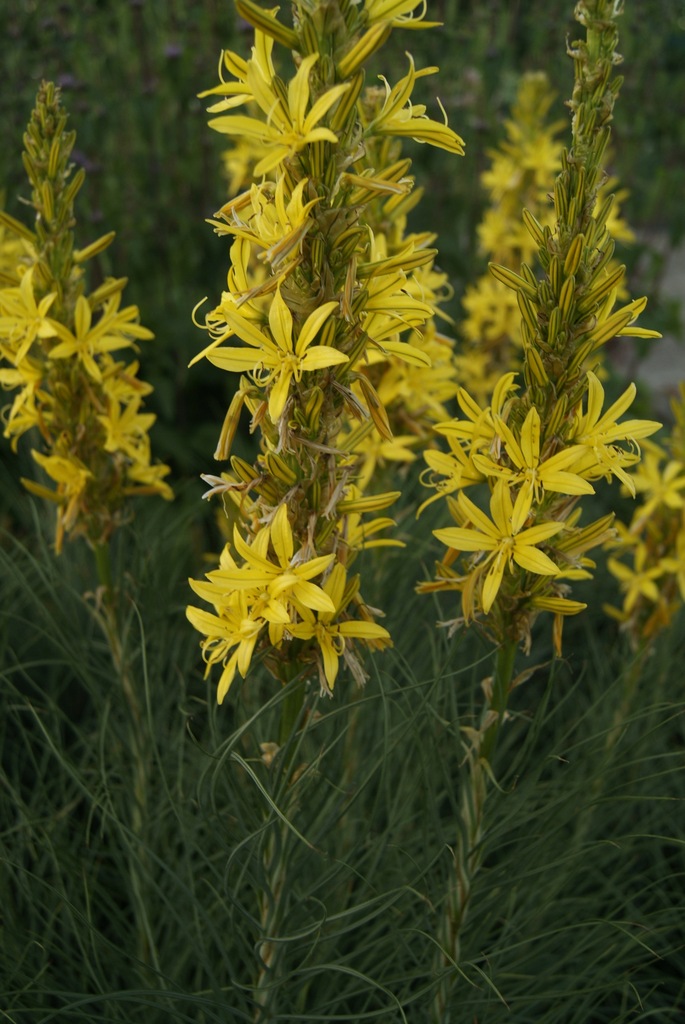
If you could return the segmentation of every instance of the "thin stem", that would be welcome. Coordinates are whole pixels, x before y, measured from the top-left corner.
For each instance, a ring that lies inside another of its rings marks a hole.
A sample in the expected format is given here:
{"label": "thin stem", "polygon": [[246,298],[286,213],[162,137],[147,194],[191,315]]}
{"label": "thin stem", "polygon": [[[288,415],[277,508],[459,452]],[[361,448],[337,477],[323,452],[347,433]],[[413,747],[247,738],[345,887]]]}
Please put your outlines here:
{"label": "thin stem", "polygon": [[111,603],[113,596],[112,573],[110,549],[110,544],[106,542],[97,544],[93,547],[99,583],[103,589],[106,600]]}
{"label": "thin stem", "polygon": [[468,775],[461,792],[457,842],[453,854],[454,872],[448,888],[444,916],[439,929],[440,951],[437,972],[441,975],[433,1005],[434,1024],[449,1024],[449,1000],[456,979],[461,950],[461,934],[467,915],[474,880],[484,856],[485,808],[492,763],[501,724],[505,715],[512,683],[517,645],[516,641],[507,641],[498,648],[491,691],[484,707],[480,726],[468,752]]}
{"label": "thin stem", "polygon": [[135,917],[137,924],[137,953],[142,962],[158,967],[154,953],[154,944],[144,899],[144,880],[147,859],[143,839],[143,833],[147,815],[147,765],[145,753],[146,748],[142,728],[142,714],[121,635],[117,603],[118,594],[113,582],[110,545],[106,542],[93,546],[95,562],[98,578],[102,591],[102,615],[98,617],[108,642],[113,665],[120,682],[129,713],[129,743],[132,757],[133,777],[133,796],[130,827],[133,838],[130,849],[129,870]]}
{"label": "thin stem", "polygon": [[304,703],[305,693],[305,679],[301,680],[287,689],[281,707],[281,713],[279,731],[279,744],[282,748],[292,736]]}
{"label": "thin stem", "polygon": [[[282,945],[278,940],[282,921],[287,912],[288,898],[286,885],[290,872],[290,855],[292,847],[292,837],[288,828],[278,821],[271,832],[263,856],[265,884],[260,896],[260,920],[261,940],[259,948],[260,963],[254,989],[256,1006],[254,1018],[255,1024],[259,1024],[274,1017],[273,1005]],[[299,745],[292,742],[301,715],[306,693],[306,677],[297,678],[303,669],[295,663],[286,669],[291,676],[282,702],[279,732],[279,743],[281,747],[290,747],[276,763],[284,778],[288,776]],[[288,788],[287,792],[293,801],[290,813],[294,812],[297,804],[296,791]]]}
{"label": "thin stem", "polygon": [[495,712],[496,716],[486,727],[480,747],[480,758],[489,763],[492,759],[500,729],[507,707],[510,692],[517,646],[516,642],[510,640],[500,646],[497,651],[491,698],[484,711],[483,724],[491,717],[490,713]]}

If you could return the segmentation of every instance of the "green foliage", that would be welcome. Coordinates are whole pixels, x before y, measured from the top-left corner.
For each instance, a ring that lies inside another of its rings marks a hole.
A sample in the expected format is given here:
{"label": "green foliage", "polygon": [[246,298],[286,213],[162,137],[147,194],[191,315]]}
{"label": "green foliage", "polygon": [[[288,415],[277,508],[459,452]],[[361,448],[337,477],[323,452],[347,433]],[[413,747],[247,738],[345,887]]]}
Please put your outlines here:
{"label": "green foliage", "polygon": [[[309,695],[310,721],[268,769],[259,745],[275,740],[283,694],[258,673],[220,710],[199,678],[190,626],[183,622],[184,577],[198,555],[186,548],[192,500],[173,525],[144,509],[135,529],[121,532],[115,559],[132,581],[124,625],[125,646],[144,713],[148,814],[139,837],[130,828],[134,778],[127,713],[94,612],[88,567],[73,545],[57,565],[42,539],[28,550],[5,535],[0,551],[2,588],[2,813],[3,992],[5,1013],[11,1021],[249,1021],[257,1019],[255,985],[261,936],[257,909],[260,892],[283,901],[278,959],[267,991],[270,1020],[426,1022],[433,990],[434,934],[450,869],[462,765],[461,728],[475,722],[490,655],[474,640],[451,640],[433,627],[436,611],[426,600],[416,607],[400,554],[393,554],[375,583],[391,601],[387,622],[403,643],[376,660],[368,688],[332,702]],[[510,719],[502,730],[484,864],[475,880],[454,1000],[456,1019],[556,1024],[676,1019],[685,999],[682,912],[683,695],[677,684],[683,655],[682,619],[640,676],[630,705],[624,689],[632,668],[619,645],[607,654],[612,628],[590,618],[570,633],[569,664],[543,665],[512,698]]]}

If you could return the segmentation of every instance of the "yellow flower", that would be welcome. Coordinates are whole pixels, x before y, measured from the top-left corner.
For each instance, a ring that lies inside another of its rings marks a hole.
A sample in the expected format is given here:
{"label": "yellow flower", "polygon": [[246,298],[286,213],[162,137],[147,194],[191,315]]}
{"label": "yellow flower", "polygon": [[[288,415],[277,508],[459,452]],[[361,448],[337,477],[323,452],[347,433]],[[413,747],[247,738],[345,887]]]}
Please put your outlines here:
{"label": "yellow flower", "polygon": [[[234,531],[233,547],[245,563],[239,567],[228,556],[222,567],[206,575],[213,589],[208,591],[207,585],[189,581],[195,592],[214,603],[219,589],[229,596],[236,589],[258,594],[263,591],[268,595],[269,605],[268,612],[273,621],[285,623],[292,619],[286,605],[288,601],[294,602],[296,606],[325,611],[335,611],[329,596],[310,580],[322,573],[334,559],[334,554],[320,556],[307,560],[298,560],[294,555],[294,541],[285,506],[281,504],[270,525],[260,530],[252,544],[245,543],[236,527]],[[275,563],[269,557],[270,543],[276,555]],[[261,613],[267,619],[267,608]]]}
{"label": "yellow flower", "polygon": [[124,405],[110,398],[107,415],[97,415],[98,421],[103,425],[106,435],[104,445],[106,451],[114,453],[120,451],[126,454],[134,460],[138,460],[141,443],[148,443],[148,432],[157,417],[153,414],[140,413],[141,398],[137,396]]}
{"label": "yellow flower", "polygon": [[661,506],[674,510],[685,507],[685,498],[682,493],[685,486],[684,464],[679,460],[669,460],[662,469],[660,465],[664,458],[664,453],[658,448],[656,451],[647,451],[639,467],[631,476],[636,493],[643,496],[644,503],[636,514],[635,530],[643,523]]}
{"label": "yellow flower", "polygon": [[121,293],[117,293],[106,302],[98,319],[93,323],[93,312],[87,299],[81,295],[76,302],[74,316],[74,332],[61,323],[54,322],[55,333],[60,340],[49,352],[52,359],[68,359],[75,355],[80,359],[89,375],[98,382],[102,382],[102,373],[95,356],[133,345],[134,339],[152,339],[153,333],[138,323],[138,309],[133,305],[120,310]]}
{"label": "yellow flower", "polygon": [[425,115],[425,104],[412,105],[410,99],[416,79],[437,72],[438,68],[432,67],[416,72],[412,54],[407,54],[410,66],[408,74],[392,88],[383,76],[379,76],[385,85],[386,95],[382,108],[366,127],[364,132],[365,136],[386,135],[409,137],[418,142],[427,143],[459,155],[464,154],[464,141],[447,124],[434,121]]}
{"label": "yellow flower", "polygon": [[8,412],[5,408],[2,414],[5,421],[4,437],[12,437],[12,445],[15,451],[18,438],[32,427],[44,423],[49,419],[48,406],[52,401],[46,393],[38,392],[44,376],[44,368],[36,361],[25,355],[16,369],[4,368],[0,369],[0,385],[3,389],[12,390],[20,388]]}
{"label": "yellow flower", "polygon": [[136,461],[127,468],[127,483],[122,492],[128,495],[158,495],[165,500],[173,500],[174,496],[173,489],[163,480],[170,472],[170,468],[164,464],[150,464],[149,439],[146,438],[146,444],[138,449]]}
{"label": "yellow flower", "polygon": [[283,102],[270,83],[256,77],[252,79],[248,76],[248,82],[252,87],[254,98],[268,119],[266,122],[246,115],[228,115],[215,118],[209,121],[210,127],[223,134],[242,136],[268,147],[268,153],[255,167],[254,174],[258,177],[271,171],[285,158],[294,156],[312,142],[327,141],[337,145],[338,138],[330,128],[317,125],[330,109],[349,88],[349,82],[332,87],[321,95],[308,110],[310,98],[309,76],[320,55],[315,53],[304,58],[296,74],[288,85],[287,104]]}
{"label": "yellow flower", "polygon": [[495,430],[504,443],[505,450],[514,468],[509,468],[495,462],[489,457],[476,453],[472,457],[473,465],[486,476],[494,476],[505,480],[511,485],[520,485],[523,491],[539,504],[545,491],[574,495],[594,493],[594,488],[577,473],[568,471],[569,467],[580,460],[586,450],[582,446],[574,445],[566,448],[547,459],[541,461],[540,440],[541,421],[537,410],[533,405],[527,415],[521,428],[519,441],[501,417],[495,417]]}
{"label": "yellow flower", "polygon": [[93,478],[93,474],[78,458],[55,455],[45,455],[34,450],[31,453],[34,459],[57,484],[56,494],[26,479],[22,481],[27,489],[42,496],[59,502],[63,507],[58,519],[56,539],[56,551],[60,553],[65,531],[69,531],[78,519],[82,495],[88,483]]}
{"label": "yellow flower", "polygon": [[[415,366],[430,367],[430,357],[425,351],[412,344],[398,340],[396,335],[409,328],[419,328],[434,315],[434,307],[408,293],[406,274],[398,272],[371,277],[367,285],[367,295],[363,307],[364,312],[363,327],[371,342],[371,348],[387,356],[394,356]],[[373,358],[377,355],[372,351],[368,354]]]}
{"label": "yellow flower", "polygon": [[303,194],[310,180],[302,178],[286,201],[285,180],[282,176],[276,185],[266,181],[259,185],[253,184],[250,190],[225,205],[217,214],[226,222],[210,221],[215,227],[217,234],[232,234],[244,238],[260,248],[259,258],[265,261],[282,276],[290,269],[290,260],[297,258],[302,241],[314,223],[309,215],[314,206],[321,201],[319,196],[304,203]]}
{"label": "yellow flower", "polygon": [[257,640],[265,625],[265,620],[255,615],[249,604],[247,595],[243,592],[233,592],[229,602],[218,605],[214,614],[193,606],[187,606],[186,614],[193,627],[205,636],[201,646],[207,666],[206,676],[213,665],[219,663],[223,665],[223,671],[218,684],[217,701],[221,705],[238,669],[244,679],[249,668]]}
{"label": "yellow flower", "polygon": [[462,492],[458,495],[457,506],[465,521],[472,525],[465,527],[450,527],[433,531],[436,538],[457,552],[489,553],[479,573],[486,564],[490,566],[484,580],[481,601],[483,610],[486,614],[490,611],[501,585],[505,569],[513,571],[512,562],[527,571],[540,575],[556,575],[562,570],[545,554],[535,546],[564,529],[561,522],[547,522],[521,531],[520,526],[525,520],[530,503],[519,495],[516,505],[512,505],[509,489],[504,481],[497,481],[492,492],[490,503],[491,520]]}
{"label": "yellow flower", "polygon": [[346,583],[346,569],[338,562],[333,568],[323,587],[333,606],[334,611],[319,611],[316,617],[309,609],[303,609],[302,615],[303,621],[289,626],[288,631],[292,636],[304,640],[315,639],[319,647],[323,663],[323,672],[321,676],[322,688],[330,694],[334,686],[339,668],[339,659],[344,653],[347,638],[390,642],[390,636],[387,630],[378,624],[365,620],[345,619],[341,621],[332,621],[341,613]]}
{"label": "yellow flower", "polygon": [[490,445],[495,437],[494,417],[503,417],[511,393],[519,388],[515,381],[516,374],[512,372],[501,375],[493,391],[491,403],[487,408],[480,407],[464,388],[460,388],[457,393],[458,404],[466,416],[466,420],[452,420],[436,426],[436,431],[449,438],[454,437],[467,442],[473,452]]}
{"label": "yellow flower", "polygon": [[447,437],[452,450],[448,453],[437,450],[426,450],[423,455],[429,469],[423,471],[420,478],[423,485],[435,488],[436,494],[427,499],[420,505],[417,515],[421,514],[426,507],[442,497],[446,497],[455,491],[482,481],[483,477],[475,468],[472,461],[457,440]]}
{"label": "yellow flower", "polygon": [[[576,470],[588,480],[615,475],[626,485],[631,494],[635,496],[635,487],[631,477],[624,468],[639,461],[639,449],[635,441],[649,436],[659,430],[662,425],[655,421],[635,419],[625,421],[620,424],[616,422],[631,405],[636,395],[636,387],[632,383],[602,416],[604,390],[597,376],[591,370],[587,375],[589,384],[586,413],[577,415],[571,433],[570,440],[586,449],[586,456],[576,464]],[[633,450],[627,450],[619,446],[620,440],[629,443]]]}
{"label": "yellow flower", "polygon": [[224,314],[229,328],[255,350],[225,347],[208,352],[207,358],[214,364],[226,370],[250,372],[257,383],[265,387],[271,385],[268,406],[270,419],[275,423],[279,420],[287,401],[291,380],[301,382],[302,374],[348,361],[346,354],[329,346],[312,344],[321,327],[339,305],[334,301],[326,303],[309,315],[300,328],[297,338],[293,339],[293,316],[278,290],[269,309],[269,325],[271,336],[267,335],[237,310],[225,309]]}
{"label": "yellow flower", "polygon": [[33,290],[33,266],[24,274],[18,287],[3,289],[0,293],[0,320],[0,353],[15,366],[19,366],[35,340],[54,337],[57,332],[57,324],[47,315],[56,297],[55,291],[46,295],[37,304]]}
{"label": "yellow flower", "polygon": [[647,568],[648,556],[647,546],[640,542],[634,550],[634,565],[633,569],[614,558],[609,558],[607,563],[611,572],[619,581],[624,595],[624,612],[629,615],[641,596],[653,603],[657,603],[659,599],[659,590],[655,581],[665,573],[665,567],[661,564]]}

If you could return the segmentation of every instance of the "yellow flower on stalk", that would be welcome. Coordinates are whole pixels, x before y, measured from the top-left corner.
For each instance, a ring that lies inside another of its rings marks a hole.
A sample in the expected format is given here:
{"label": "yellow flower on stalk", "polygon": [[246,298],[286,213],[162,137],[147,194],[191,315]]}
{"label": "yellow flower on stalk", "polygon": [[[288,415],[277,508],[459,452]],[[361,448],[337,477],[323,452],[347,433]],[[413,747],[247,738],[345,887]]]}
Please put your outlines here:
{"label": "yellow flower on stalk", "polygon": [[215,216],[224,218],[225,224],[215,220],[210,221],[219,235],[230,234],[244,238],[261,249],[258,258],[265,261],[282,276],[289,270],[289,260],[297,258],[302,241],[314,223],[309,215],[314,206],[321,201],[318,196],[304,203],[303,194],[309,179],[303,178],[294,188],[290,197],[286,202],[284,178],[280,178],[277,184],[266,181],[259,185],[253,184],[250,190],[225,205]]}
{"label": "yellow flower on stalk", "polygon": [[444,528],[432,531],[437,539],[456,552],[488,553],[483,563],[472,571],[482,574],[484,568],[489,565],[483,584],[481,602],[484,613],[488,614],[497,596],[507,567],[513,572],[512,562],[527,571],[540,575],[556,575],[562,571],[537,545],[550,538],[563,529],[564,524],[560,522],[547,522],[521,530],[530,509],[530,495],[520,493],[514,505],[505,481],[497,480],[490,498],[491,520],[461,491],[456,499],[457,509],[468,526]]}
{"label": "yellow flower on stalk", "polygon": [[621,590],[625,593],[623,609],[626,615],[630,614],[641,596],[655,604],[659,601],[660,593],[655,581],[665,573],[667,567],[662,564],[649,566],[649,553],[645,544],[641,542],[634,549],[634,568],[632,569],[615,558],[609,558],[607,563],[610,571],[620,582]]}
{"label": "yellow flower on stalk", "polygon": [[[216,663],[223,665],[223,671],[218,683],[217,702],[222,703],[238,670],[244,679],[249,668],[256,643],[265,625],[265,619],[255,616],[245,592],[233,591],[229,601],[216,605],[216,615],[194,606],[187,606],[186,613],[188,620],[203,636],[201,647],[206,666],[205,678]],[[196,581],[190,580],[191,586],[195,587]]]}
{"label": "yellow flower on stalk", "polygon": [[225,309],[224,314],[228,327],[242,340],[256,351],[242,348],[220,347],[207,353],[207,358],[220,368],[240,372],[249,372],[261,386],[272,385],[268,402],[269,415],[274,424],[278,421],[286,405],[291,381],[300,382],[303,373],[321,369],[348,361],[348,356],[338,350],[326,345],[312,345],[320,329],[338,306],[338,302],[328,302],[309,315],[302,325],[296,339],[293,338],[293,316],[278,290],[269,309],[269,325],[271,336],[267,335],[237,310]]}
{"label": "yellow flower on stalk", "polygon": [[569,472],[570,467],[580,461],[586,450],[581,445],[572,445],[558,452],[549,458],[541,460],[540,440],[541,422],[537,409],[533,405],[526,416],[518,439],[501,417],[495,417],[495,431],[504,444],[505,449],[513,468],[502,465],[479,453],[472,454],[473,465],[486,477],[492,476],[505,480],[509,485],[520,486],[523,493],[529,494],[536,504],[540,503],[545,491],[570,495],[595,493],[591,484],[576,472]]}
{"label": "yellow flower on stalk", "polygon": [[104,449],[112,453],[120,451],[125,453],[136,462],[142,445],[146,451],[149,444],[148,432],[157,417],[153,414],[140,412],[141,398],[137,396],[124,405],[113,399],[109,400],[107,414],[98,415],[97,419],[105,429]]}
{"label": "yellow flower on stalk", "polygon": [[422,472],[420,479],[422,483],[435,489],[436,493],[422,503],[418,510],[417,515],[421,514],[428,505],[465,487],[482,482],[483,476],[476,470],[472,460],[458,441],[448,436],[451,452],[428,449],[423,454],[428,468]]}
{"label": "yellow flower on stalk", "polygon": [[58,517],[55,547],[58,553],[61,551],[64,534],[70,530],[79,517],[82,497],[89,481],[93,479],[93,473],[77,458],[58,455],[45,455],[32,449],[32,457],[57,484],[56,493],[28,479],[22,479],[24,486],[30,491],[40,496],[59,503],[62,507]]}
{"label": "yellow flower on stalk", "polygon": [[446,438],[450,447],[450,452],[428,450],[424,452],[424,459],[429,467],[421,475],[421,483],[435,489],[436,493],[421,504],[418,510],[419,515],[429,505],[441,497],[447,497],[455,491],[480,482],[484,479],[483,473],[476,467],[473,457],[477,452],[490,450],[499,443],[494,422],[502,420],[513,391],[517,389],[514,373],[508,373],[499,378],[493,392],[490,405],[483,409],[464,388],[457,388],[457,401],[466,419],[454,419],[435,425],[435,431]]}
{"label": "yellow flower on stalk", "polygon": [[[222,51],[219,62],[219,84],[198,94],[200,98],[215,95],[226,97],[207,109],[213,113],[235,108],[251,101],[256,101],[256,96],[261,94],[270,87],[275,74],[272,56],[274,40],[261,31],[255,30],[255,44],[252,48],[251,60],[246,60],[238,54],[229,50]],[[226,82],[223,77],[224,67],[237,81]]]}
{"label": "yellow flower on stalk", "polygon": [[330,128],[318,126],[322,118],[349,88],[349,82],[334,86],[322,94],[308,110],[310,99],[310,74],[320,55],[316,52],[304,58],[287,89],[287,105],[268,82],[248,79],[253,88],[253,96],[268,119],[266,122],[246,115],[226,115],[209,120],[209,126],[220,133],[240,136],[268,147],[267,155],[259,161],[253,173],[258,177],[273,170],[287,157],[293,157],[311,143],[321,141],[337,144],[338,138]]}
{"label": "yellow flower on stalk", "polygon": [[342,563],[336,563],[322,588],[330,598],[334,611],[319,611],[316,616],[306,607],[302,612],[302,621],[289,626],[287,631],[295,638],[306,640],[315,639],[319,647],[323,664],[323,672],[320,672],[321,685],[325,692],[331,694],[338,674],[340,656],[344,655],[347,638],[354,638],[370,641],[384,641],[386,645],[390,643],[390,635],[386,629],[376,623],[365,620],[344,619],[340,621],[333,621],[344,610],[343,606],[347,580],[346,571]]}
{"label": "yellow flower on stalk", "polygon": [[430,67],[416,72],[413,57],[408,52],[409,66],[409,73],[392,88],[383,75],[379,76],[385,87],[386,96],[381,109],[364,129],[364,136],[384,135],[407,137],[421,143],[426,143],[459,155],[464,154],[464,141],[445,122],[441,123],[428,118],[425,113],[426,107],[422,104],[412,105],[410,98],[416,79],[436,73],[438,68]]}
{"label": "yellow flower on stalk", "polygon": [[407,280],[405,273],[379,275],[371,278],[367,285],[367,297],[364,307],[363,327],[372,345],[370,356],[374,357],[374,348],[384,355],[391,355],[418,366],[430,367],[430,357],[421,349],[410,343],[397,340],[397,335],[408,328],[420,328],[434,313],[432,306],[412,295],[406,290]]}
{"label": "yellow flower on stalk", "polygon": [[[588,383],[587,411],[577,415],[568,440],[587,449],[585,457],[576,463],[576,470],[588,480],[617,475],[634,497],[635,489],[631,476],[625,472],[625,468],[638,462],[640,457],[637,440],[646,438],[661,428],[662,424],[656,421],[635,419],[627,420],[620,424],[616,421],[627,411],[636,396],[636,388],[633,382],[603,415],[602,410],[605,394],[603,386],[596,375],[591,371],[587,373]],[[628,443],[633,450],[627,450],[618,445],[622,441]]]}
{"label": "yellow flower on stalk", "polygon": [[[270,525],[262,528],[250,545],[243,540],[237,527],[234,531],[233,546],[236,552],[245,562],[242,566],[235,565],[227,551],[227,558],[222,567],[207,574],[210,583],[223,589],[228,595],[236,589],[260,594],[263,590],[268,596],[270,611],[277,621],[284,623],[292,620],[286,602],[293,602],[299,611],[301,607],[324,611],[334,611],[334,606],[326,593],[310,580],[322,574],[334,559],[333,553],[307,560],[300,560],[295,556],[293,536],[285,505],[281,504]],[[206,598],[208,592],[205,585],[190,581],[195,592]],[[276,556],[275,562],[269,556],[270,545]]]}
{"label": "yellow flower on stalk", "polygon": [[670,459],[662,469],[661,464],[665,457],[664,453],[655,446],[655,450],[646,451],[639,468],[631,475],[635,493],[640,495],[644,503],[637,513],[632,529],[637,531],[661,505],[674,511],[685,507],[685,497],[682,492],[685,488],[685,465],[678,459]]}
{"label": "yellow flower on stalk", "polygon": [[157,495],[166,500],[172,500],[174,496],[172,488],[163,479],[170,474],[170,468],[163,464],[151,464],[150,459],[151,455],[149,437],[146,437],[136,450],[135,460],[127,469],[127,483],[123,489],[123,494],[134,496]]}
{"label": "yellow flower on stalk", "polygon": [[5,408],[2,412],[2,417],[5,423],[4,437],[12,439],[12,448],[16,451],[19,437],[34,426],[46,425],[50,418],[48,407],[51,403],[50,397],[39,391],[44,375],[43,367],[36,361],[25,355],[17,368],[0,368],[0,387],[9,390],[20,389],[16,395],[9,411]]}
{"label": "yellow flower on stalk", "polygon": [[[364,677],[353,647],[388,639],[381,627],[351,626],[345,610],[353,599],[365,624],[373,617],[349,581],[338,606],[315,607],[338,582],[337,562],[346,568],[361,547],[391,543],[378,536],[393,521],[380,516],[367,523],[359,518],[385,508],[398,494],[356,494],[362,454],[347,436],[366,420],[382,437],[372,457],[409,460],[416,433],[412,419],[394,432],[376,386],[395,359],[413,368],[430,369],[431,358],[420,332],[434,315],[435,292],[445,292],[444,276],[427,268],[436,255],[427,232],[406,237],[406,216],[421,193],[411,194],[410,160],[400,158],[400,142],[407,135],[461,152],[460,138],[409,103],[415,70],[397,87],[364,91],[364,64],[398,24],[423,19],[423,0],[371,0],[344,6],[295,2],[291,29],[251,0],[239,0],[240,13],[258,29],[250,61],[225,53],[221,63],[236,81],[215,87],[212,127],[244,143],[236,173],[252,165],[259,181],[223,206],[213,223],[218,233],[233,236],[232,265],[220,304],[203,319],[210,342],[200,355],[216,365],[244,375],[224,418],[216,456],[231,459],[231,474],[206,477],[210,493],[223,494],[233,538],[218,574],[194,587],[208,601],[223,587],[219,607],[232,607],[232,591],[244,594],[252,619],[268,621],[255,649],[266,653],[265,665],[284,684],[295,672],[321,665],[322,682],[329,691],[342,657],[356,680]],[[251,428],[260,432],[259,453],[250,462],[230,453],[242,409],[252,415]],[[276,73],[270,57],[273,42],[283,45],[292,58],[293,77]],[[447,418],[439,403],[446,390],[435,375],[428,399],[434,418]],[[278,525],[283,517],[295,539],[278,553]],[[400,413],[407,374],[397,373],[392,383]],[[299,574],[316,570],[321,574],[299,579]],[[247,103],[244,117],[233,113]],[[331,558],[323,568],[316,557]]]}
{"label": "yellow flower on stalk", "polygon": [[106,302],[98,319],[93,323],[91,306],[85,296],[80,295],[75,304],[73,332],[63,324],[55,321],[53,325],[60,342],[50,350],[50,359],[68,359],[75,356],[80,359],[89,375],[98,382],[102,382],[102,373],[95,356],[133,345],[134,339],[147,340],[154,338],[152,332],[138,323],[138,308],[132,305],[120,311],[121,292],[114,295]]}
{"label": "yellow flower on stalk", "polygon": [[24,274],[18,287],[0,290],[0,354],[15,366],[19,366],[36,340],[43,340],[54,337],[57,332],[56,322],[47,316],[56,297],[56,292],[47,293],[37,304],[33,288],[33,266]]}

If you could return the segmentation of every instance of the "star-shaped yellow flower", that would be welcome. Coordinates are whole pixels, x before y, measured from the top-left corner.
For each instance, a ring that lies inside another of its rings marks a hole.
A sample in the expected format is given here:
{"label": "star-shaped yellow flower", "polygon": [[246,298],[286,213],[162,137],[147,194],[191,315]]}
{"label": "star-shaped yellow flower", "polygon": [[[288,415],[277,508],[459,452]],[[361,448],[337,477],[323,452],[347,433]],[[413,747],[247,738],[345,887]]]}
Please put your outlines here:
{"label": "star-shaped yellow flower", "polygon": [[57,324],[47,316],[56,296],[55,292],[46,295],[37,304],[33,289],[33,267],[25,272],[18,287],[0,290],[0,353],[15,366],[19,366],[35,340],[55,337]]}
{"label": "star-shaped yellow flower", "polygon": [[541,501],[544,491],[570,495],[589,494],[594,493],[594,487],[577,473],[569,471],[570,467],[581,460],[586,450],[581,445],[572,445],[541,461],[541,421],[537,409],[533,406],[529,410],[521,427],[519,440],[501,417],[495,417],[495,431],[504,442],[504,448],[514,468],[499,464],[489,457],[475,452],[472,458],[474,466],[486,476],[494,476],[507,481],[510,485],[519,486],[537,503]]}
{"label": "star-shaped yellow flower", "polygon": [[310,106],[310,74],[319,57],[318,53],[308,55],[302,60],[296,74],[287,86],[287,106],[271,83],[266,81],[262,73],[251,74],[253,61],[248,61],[247,82],[253,97],[266,117],[266,122],[246,115],[225,115],[210,120],[209,126],[221,133],[252,139],[268,147],[267,155],[255,166],[254,173],[256,177],[272,172],[284,158],[294,156],[311,143],[319,141],[338,142],[336,134],[329,128],[318,125],[322,118],[349,88],[349,83],[342,83],[327,90]]}
{"label": "star-shaped yellow flower", "polygon": [[564,524],[559,522],[547,522],[522,530],[513,523],[526,521],[522,508],[530,507],[530,500],[526,501],[519,496],[516,506],[512,504],[508,485],[499,479],[495,484],[490,501],[491,520],[462,492],[458,495],[457,506],[463,517],[470,525],[466,527],[450,527],[433,531],[436,538],[457,552],[488,553],[483,566],[475,570],[480,573],[486,564],[490,566],[484,579],[481,600],[483,611],[488,614],[499,591],[506,567],[512,572],[512,562],[527,571],[541,575],[556,575],[562,570],[536,546],[562,530]]}
{"label": "star-shaped yellow flower", "polygon": [[[591,371],[587,373],[589,383],[586,413],[577,416],[570,439],[576,444],[584,447],[586,454],[575,466],[577,472],[589,480],[616,475],[626,486],[634,497],[635,491],[633,480],[624,468],[639,461],[639,449],[636,444],[637,440],[647,437],[659,430],[662,424],[656,421],[636,419],[627,420],[619,424],[618,420],[631,405],[636,395],[636,388],[633,382],[603,415],[602,408],[604,401],[604,388],[596,375]],[[634,450],[625,450],[617,442],[628,442]]]}
{"label": "star-shaped yellow flower", "polygon": [[250,372],[260,386],[271,387],[268,403],[269,416],[275,424],[284,410],[292,379],[299,383],[303,373],[321,369],[348,361],[348,356],[329,346],[312,344],[321,327],[339,305],[334,301],[326,303],[309,315],[302,325],[295,340],[293,336],[293,316],[278,290],[269,309],[269,335],[257,327],[236,309],[225,308],[224,315],[229,328],[252,349],[221,347],[207,353],[207,358],[220,368],[240,372]]}
{"label": "star-shaped yellow flower", "polygon": [[323,663],[322,686],[329,694],[333,689],[339,668],[339,658],[344,654],[346,638],[390,642],[390,635],[384,627],[370,621],[346,619],[339,621],[333,621],[341,611],[346,585],[346,571],[342,564],[336,563],[322,588],[331,600],[334,611],[319,611],[316,617],[309,609],[303,609],[302,615],[303,621],[288,627],[288,632],[294,637],[306,640],[315,638],[320,650]]}
{"label": "star-shaped yellow flower", "polygon": [[607,563],[610,571],[619,580],[624,596],[624,612],[630,614],[641,596],[653,603],[657,603],[659,599],[659,590],[655,581],[665,573],[665,567],[660,564],[648,566],[648,551],[644,544],[640,543],[634,551],[634,569],[614,558],[609,558]]}
{"label": "star-shaped yellow flower", "polygon": [[392,88],[384,77],[380,76],[385,85],[386,93],[385,100],[379,113],[371,121],[365,129],[365,135],[387,135],[409,137],[418,142],[427,143],[459,155],[464,153],[464,142],[446,123],[441,123],[428,118],[425,114],[426,107],[422,104],[412,105],[410,99],[416,79],[435,73],[438,69],[433,67],[416,71],[412,56],[407,54],[410,66],[408,74]]}
{"label": "star-shaped yellow flower", "polygon": [[[196,593],[215,604],[222,604],[222,593],[229,598],[233,591],[240,590],[262,597],[266,593],[270,602],[261,610],[265,620],[284,623],[292,621],[288,603],[293,602],[299,611],[302,607],[320,611],[335,611],[333,603],[321,587],[311,582],[314,577],[321,575],[334,559],[333,553],[307,560],[300,560],[295,556],[293,535],[285,505],[281,505],[269,525],[260,530],[251,545],[244,540],[236,526],[232,545],[236,552],[245,562],[239,567],[227,552],[220,568],[207,574],[211,589],[206,584],[189,581]],[[270,555],[270,547],[275,555],[275,561]]]}
{"label": "star-shaped yellow flower", "polygon": [[217,615],[191,605],[185,610],[190,623],[204,636],[201,646],[207,667],[206,676],[214,664],[223,664],[223,671],[218,684],[217,702],[222,703],[234,678],[237,669],[244,678],[249,668],[256,643],[266,621],[259,617],[250,606],[247,595],[243,592],[234,591],[229,602],[216,606]]}
{"label": "star-shaped yellow flower", "polygon": [[76,302],[74,316],[74,331],[55,320],[54,325],[59,341],[49,352],[52,359],[66,359],[76,356],[80,359],[89,375],[98,382],[102,382],[102,372],[96,357],[132,345],[134,340],[153,338],[152,332],[138,323],[138,308],[132,305],[119,311],[121,296],[119,292],[106,302],[98,318],[93,323],[93,311],[87,299],[81,295]]}

